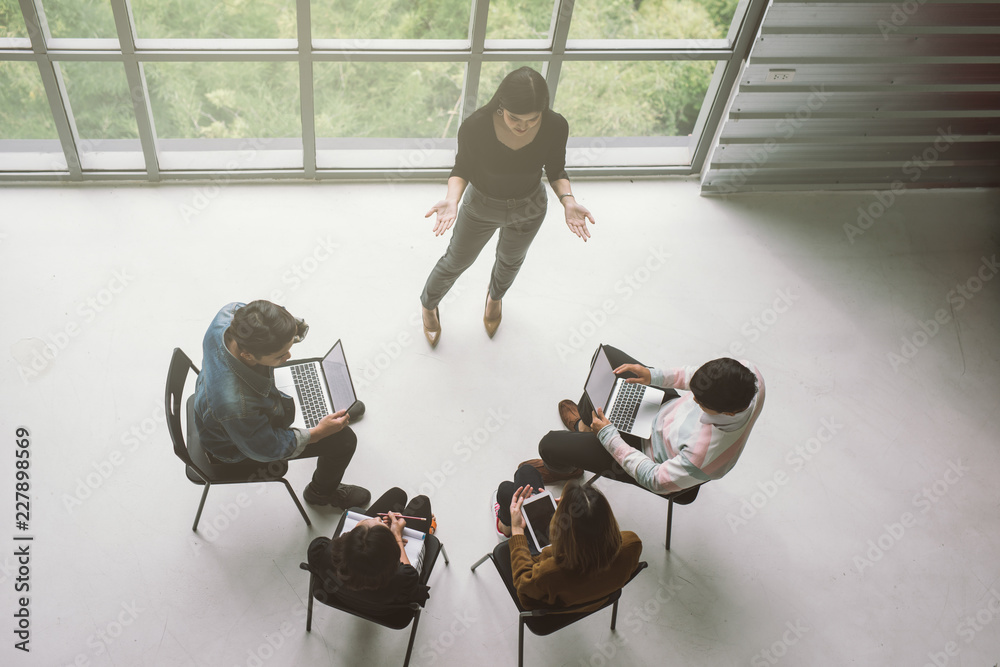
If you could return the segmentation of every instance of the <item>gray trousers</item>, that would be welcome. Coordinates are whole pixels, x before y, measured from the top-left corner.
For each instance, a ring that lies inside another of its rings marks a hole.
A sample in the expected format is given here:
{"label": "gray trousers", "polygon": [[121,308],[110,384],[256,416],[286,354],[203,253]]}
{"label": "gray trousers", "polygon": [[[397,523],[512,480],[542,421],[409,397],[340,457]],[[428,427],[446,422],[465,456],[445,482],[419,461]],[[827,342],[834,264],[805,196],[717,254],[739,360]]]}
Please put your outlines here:
{"label": "gray trousers", "polygon": [[500,300],[512,284],[525,258],[528,249],[546,216],[547,194],[541,181],[533,193],[522,199],[500,200],[484,196],[469,183],[467,187],[452,230],[452,237],[446,252],[438,261],[428,278],[421,295],[421,302],[426,309],[434,310],[462,273],[472,265],[488,241],[499,228],[500,232],[489,288],[491,299]]}

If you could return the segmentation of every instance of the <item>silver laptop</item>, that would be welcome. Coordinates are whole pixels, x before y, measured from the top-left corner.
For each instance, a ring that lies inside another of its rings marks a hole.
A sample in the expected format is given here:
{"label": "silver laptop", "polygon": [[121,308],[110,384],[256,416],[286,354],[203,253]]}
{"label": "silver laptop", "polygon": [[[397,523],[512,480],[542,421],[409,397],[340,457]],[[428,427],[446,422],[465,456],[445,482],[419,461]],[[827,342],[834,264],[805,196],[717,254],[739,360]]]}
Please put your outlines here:
{"label": "silver laptop", "polygon": [[658,388],[636,383],[629,383],[614,374],[614,370],[607,357],[604,346],[600,345],[585,386],[585,391],[593,406],[602,408],[607,419],[620,431],[646,439],[650,437],[655,419],[664,396],[664,392]]}
{"label": "silver laptop", "polygon": [[339,339],[324,357],[314,359],[291,361],[274,369],[274,380],[278,389],[292,398],[295,405],[295,419],[290,426],[300,428],[312,428],[326,415],[351,408],[357,401],[355,392],[341,342]]}

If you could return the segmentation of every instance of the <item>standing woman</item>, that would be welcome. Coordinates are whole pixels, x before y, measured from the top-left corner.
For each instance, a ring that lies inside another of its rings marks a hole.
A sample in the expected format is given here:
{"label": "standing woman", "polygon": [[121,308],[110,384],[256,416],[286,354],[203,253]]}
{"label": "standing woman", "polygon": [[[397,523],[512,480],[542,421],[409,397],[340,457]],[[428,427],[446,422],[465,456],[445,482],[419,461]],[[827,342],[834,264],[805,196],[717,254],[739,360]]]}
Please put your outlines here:
{"label": "standing woman", "polygon": [[585,224],[596,222],[590,212],[575,201],[565,169],[565,152],[569,126],[563,117],[549,108],[549,93],[544,77],[530,67],[523,67],[507,74],[490,102],[470,115],[459,128],[456,162],[449,178],[446,198],[435,204],[425,217],[437,214],[433,232],[439,237],[455,224],[453,235],[445,255],[441,257],[427,279],[421,296],[424,334],[433,348],[438,343],[441,331],[438,304],[461,274],[471,265],[496,230],[501,230],[485,305],[484,324],[488,335],[492,338],[501,321],[501,300],[515,278],[546,213],[547,196],[541,181],[543,166],[552,188],[564,208],[566,222],[571,231],[585,241],[591,235]]}

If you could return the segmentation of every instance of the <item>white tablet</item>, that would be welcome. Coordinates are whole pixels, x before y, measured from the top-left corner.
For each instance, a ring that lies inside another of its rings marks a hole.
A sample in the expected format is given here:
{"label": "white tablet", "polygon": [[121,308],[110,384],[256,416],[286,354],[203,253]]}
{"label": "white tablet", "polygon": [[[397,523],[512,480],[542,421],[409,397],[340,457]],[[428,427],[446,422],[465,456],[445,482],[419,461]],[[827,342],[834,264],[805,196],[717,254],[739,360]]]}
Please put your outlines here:
{"label": "white tablet", "polygon": [[556,509],[556,504],[554,499],[548,491],[543,491],[524,501],[521,510],[525,520],[527,531],[539,551],[550,544],[549,526]]}

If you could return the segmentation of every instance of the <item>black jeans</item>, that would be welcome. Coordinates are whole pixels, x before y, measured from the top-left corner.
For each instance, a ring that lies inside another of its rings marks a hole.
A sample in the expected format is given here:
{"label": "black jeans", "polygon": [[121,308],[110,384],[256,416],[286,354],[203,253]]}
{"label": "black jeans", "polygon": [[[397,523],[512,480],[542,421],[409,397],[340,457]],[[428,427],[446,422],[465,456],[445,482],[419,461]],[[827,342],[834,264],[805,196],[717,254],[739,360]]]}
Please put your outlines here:
{"label": "black jeans", "polygon": [[535,493],[544,489],[544,483],[538,470],[528,464],[524,464],[515,473],[513,482],[509,481],[500,482],[497,492],[497,501],[499,505],[498,516],[501,522],[508,527],[511,523],[510,506],[514,494],[519,487],[526,486],[531,486]]}
{"label": "black jeans", "polygon": [[357,447],[357,437],[350,427],[345,427],[341,431],[308,444],[300,454],[292,460],[297,460],[307,458],[317,458],[316,469],[312,478],[313,490],[320,495],[328,495],[336,491],[342,480],[345,471],[352,459]]}
{"label": "black jeans", "polygon": [[[607,452],[594,432],[551,431],[539,442],[539,455],[548,467],[554,470],[565,471],[578,468],[597,473],[614,480],[639,485],[626,471],[624,471],[611,454]],[[634,364],[645,365],[616,348],[606,345],[605,350],[610,364],[615,368],[623,364]],[[590,426],[594,408],[585,392],[578,403],[581,419],[585,425]],[[641,450],[641,439],[633,435],[622,433],[621,437],[630,446]],[[680,396],[672,389],[665,389],[664,403]],[[621,378],[637,377],[631,373],[623,373]]]}
{"label": "black jeans", "polygon": [[[424,495],[418,495],[408,502],[406,492],[396,486],[383,493],[366,511],[355,507],[355,511],[370,517],[376,517],[379,513],[396,512],[404,515],[423,518],[425,520],[406,520],[406,527],[419,532],[427,533],[430,528],[432,515],[430,499]],[[440,549],[440,543],[435,541],[426,543],[424,558],[424,566],[420,574],[419,580],[420,584],[426,584]]]}
{"label": "black jeans", "polygon": [[408,502],[406,492],[397,487],[393,487],[384,493],[365,510],[354,510],[373,518],[380,513],[396,512],[407,516],[420,517],[424,520],[407,520],[407,527],[420,532],[427,533],[430,528],[432,515],[430,500],[426,495],[418,495]]}

